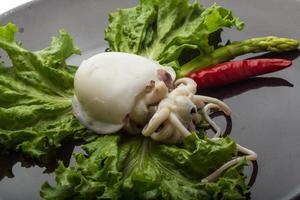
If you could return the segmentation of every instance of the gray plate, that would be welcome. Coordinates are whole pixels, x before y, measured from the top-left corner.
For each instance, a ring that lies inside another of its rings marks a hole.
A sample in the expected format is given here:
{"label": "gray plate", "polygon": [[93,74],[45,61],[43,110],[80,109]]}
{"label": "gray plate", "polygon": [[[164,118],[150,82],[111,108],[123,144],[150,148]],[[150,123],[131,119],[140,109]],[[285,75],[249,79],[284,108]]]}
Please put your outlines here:
{"label": "gray plate", "polygon": [[[253,199],[288,199],[298,194],[298,186],[300,192],[300,162],[299,158],[300,150],[300,58],[294,60],[294,64],[291,68],[259,78],[246,81],[212,91],[203,91],[203,93],[212,95],[225,100],[233,110],[234,114],[232,119],[233,125],[231,136],[239,143],[256,151],[259,155],[258,164],[258,175],[255,183],[251,190]],[[108,13],[119,8],[134,6],[137,1],[123,0],[53,0],[49,1],[42,0],[29,3],[0,16],[0,24],[11,22],[15,23],[22,28],[22,33],[18,33],[17,38],[22,41],[25,47],[34,50],[48,46],[50,37],[56,34],[61,27],[68,30],[74,37],[76,43],[85,54],[81,57],[74,57],[69,61],[77,64],[85,57],[103,51],[107,46],[104,40],[103,30],[107,23]],[[279,36],[292,37],[300,40],[300,0],[238,0],[221,1],[217,2],[233,10],[236,15],[246,22],[246,29],[242,32],[229,31],[225,33],[225,38],[237,40],[258,36],[274,35]],[[32,199],[39,199],[39,190],[42,183],[47,180],[53,183],[54,179],[52,171],[54,166],[39,167],[27,161],[22,163],[26,166],[21,168],[18,155],[12,154],[8,157],[0,157],[0,200]],[[61,157],[68,164],[74,145],[68,143],[61,153]],[[299,51],[286,55],[294,58],[298,56]],[[209,5],[212,1],[204,0],[204,4]],[[9,174],[11,167],[13,174]]]}

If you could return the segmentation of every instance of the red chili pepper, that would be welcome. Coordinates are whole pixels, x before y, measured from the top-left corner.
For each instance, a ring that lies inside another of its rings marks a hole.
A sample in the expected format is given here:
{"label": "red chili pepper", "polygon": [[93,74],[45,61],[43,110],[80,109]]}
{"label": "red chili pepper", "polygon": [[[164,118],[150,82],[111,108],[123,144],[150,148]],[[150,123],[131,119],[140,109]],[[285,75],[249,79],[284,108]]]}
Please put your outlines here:
{"label": "red chili pepper", "polygon": [[264,74],[269,73],[283,69],[291,65],[293,63],[289,60],[283,59],[249,59],[251,60],[232,61],[210,66],[207,68],[196,71],[187,76],[191,78],[196,81],[199,89],[218,86],[224,85],[246,79],[252,77]]}

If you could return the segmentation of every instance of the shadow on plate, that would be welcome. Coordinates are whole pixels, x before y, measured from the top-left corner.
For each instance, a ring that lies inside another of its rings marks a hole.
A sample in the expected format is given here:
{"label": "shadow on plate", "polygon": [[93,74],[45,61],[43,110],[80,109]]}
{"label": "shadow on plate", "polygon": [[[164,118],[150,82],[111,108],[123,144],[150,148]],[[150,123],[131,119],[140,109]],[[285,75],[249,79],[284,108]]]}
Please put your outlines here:
{"label": "shadow on plate", "polygon": [[0,181],[5,177],[11,178],[15,177],[12,171],[13,167],[16,163],[20,162],[22,167],[28,168],[34,166],[45,167],[45,171],[42,173],[50,173],[54,172],[58,164],[58,160],[62,161],[66,167],[70,164],[71,157],[74,149],[74,147],[81,143],[78,141],[67,141],[63,143],[61,148],[57,151],[55,159],[49,159],[50,161],[46,163],[43,163],[31,158],[23,156],[21,153],[11,152],[5,152],[0,155]]}
{"label": "shadow on plate", "polygon": [[282,52],[278,53],[274,52],[267,53],[257,56],[250,58],[248,59],[265,58],[279,58],[284,59],[293,60],[297,59],[300,55],[300,49],[297,49],[292,51],[286,52]]}
{"label": "shadow on plate", "polygon": [[250,78],[246,80],[235,83],[229,85],[218,87],[206,89],[201,90],[201,95],[205,95],[214,97],[219,99],[222,100],[236,96],[249,91],[254,90],[265,87],[293,87],[293,84],[282,78],[272,77],[253,77],[255,78]]}
{"label": "shadow on plate", "polygon": [[232,121],[231,117],[226,115],[221,111],[215,111],[217,112],[212,112],[214,113],[210,114],[210,116],[212,119],[220,116],[224,117],[226,122],[225,128],[222,128],[222,130],[224,130],[222,134],[222,138],[223,137],[230,135],[230,134],[232,130]]}
{"label": "shadow on plate", "polygon": [[254,185],[258,172],[258,165],[257,161],[251,161],[252,165],[252,173],[250,177],[250,179],[248,184],[250,187]]}

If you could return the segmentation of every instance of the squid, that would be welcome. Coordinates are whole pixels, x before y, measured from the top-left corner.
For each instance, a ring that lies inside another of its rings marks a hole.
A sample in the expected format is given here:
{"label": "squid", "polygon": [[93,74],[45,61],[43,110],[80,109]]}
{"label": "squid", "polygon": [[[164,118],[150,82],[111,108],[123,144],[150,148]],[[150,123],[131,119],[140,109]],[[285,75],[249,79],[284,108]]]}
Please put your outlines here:
{"label": "squid", "polygon": [[[161,65],[157,62],[144,57],[132,54],[117,52],[108,52],[98,54],[82,62],[75,75],[74,82],[75,95],[72,100],[72,104],[74,116],[86,127],[96,133],[101,134],[112,134],[122,130],[132,135],[142,134],[144,136],[159,142],[171,144],[179,144],[194,131],[197,124],[204,120],[209,123],[215,133],[213,140],[218,140],[222,134],[221,128],[209,117],[210,113],[215,110],[221,111],[226,115],[230,116],[232,112],[228,105],[218,99],[206,96],[197,95],[197,84],[191,78],[181,78],[176,80],[176,74],[173,69]],[[245,155],[237,157],[222,166],[203,180],[206,181],[213,181],[217,179],[222,172],[242,159],[251,160],[256,160],[257,156],[255,152],[237,144],[237,150]]]}

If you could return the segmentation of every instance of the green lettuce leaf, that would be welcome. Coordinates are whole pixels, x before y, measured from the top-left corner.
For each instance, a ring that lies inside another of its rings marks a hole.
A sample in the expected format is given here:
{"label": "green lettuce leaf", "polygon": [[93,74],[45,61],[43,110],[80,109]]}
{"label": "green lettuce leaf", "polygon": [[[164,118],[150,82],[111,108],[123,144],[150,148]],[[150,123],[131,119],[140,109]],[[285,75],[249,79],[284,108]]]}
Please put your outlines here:
{"label": "green lettuce leaf", "polygon": [[12,63],[12,67],[5,67],[3,63],[0,66],[0,149],[19,151],[29,156],[40,160],[45,161],[55,154],[55,150],[60,147],[62,141],[75,135],[85,133],[86,129],[80,125],[72,115],[71,110],[71,97],[73,94],[73,79],[76,68],[66,64],[65,60],[73,54],[79,54],[80,50],[74,46],[71,36],[65,31],[61,30],[59,37],[53,37],[50,47],[34,52],[29,51],[22,47],[19,42],[15,41],[14,35],[18,30],[16,25],[10,23],[5,26],[0,27],[0,46],[8,55]]}
{"label": "green lettuce leaf", "polygon": [[118,51],[132,53],[142,55],[158,61],[162,64],[172,65],[174,67],[179,67],[179,62],[182,55],[186,54],[190,56],[195,54],[207,55],[214,51],[219,45],[222,28],[227,27],[229,28],[233,26],[240,30],[243,28],[243,23],[238,18],[233,16],[231,11],[215,4],[208,8],[203,7],[197,3],[189,4],[189,0],[173,0],[169,1],[155,0],[141,0],[139,4],[135,7],[126,9],[121,9],[116,12],[111,14],[109,18],[109,24],[105,31],[106,38],[112,51]]}
{"label": "green lettuce leaf", "polygon": [[215,141],[210,140],[206,137],[200,138],[194,133],[186,139],[182,147],[159,144],[151,140],[140,137],[129,138],[118,135],[100,137],[94,141],[83,146],[86,154],[80,153],[76,154],[76,166],[67,168],[61,163],[56,172],[56,177],[57,185],[53,186],[46,182],[42,187],[41,196],[45,199],[51,200],[74,199],[172,199],[180,200],[191,199],[246,199],[249,189],[245,182],[245,177],[241,174],[246,162],[244,161],[228,170],[215,182],[209,183],[201,180],[223,164],[237,154],[235,143],[230,138],[225,138]]}

